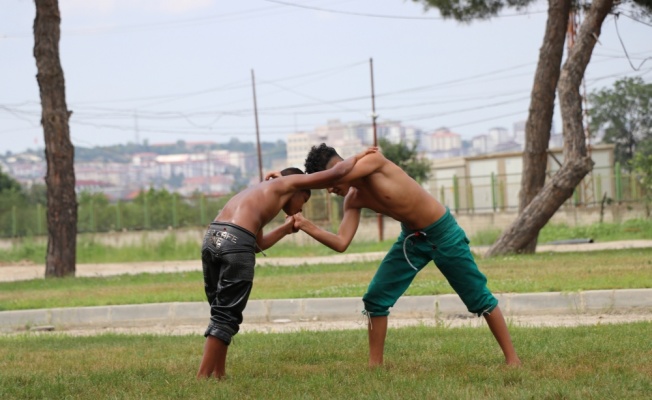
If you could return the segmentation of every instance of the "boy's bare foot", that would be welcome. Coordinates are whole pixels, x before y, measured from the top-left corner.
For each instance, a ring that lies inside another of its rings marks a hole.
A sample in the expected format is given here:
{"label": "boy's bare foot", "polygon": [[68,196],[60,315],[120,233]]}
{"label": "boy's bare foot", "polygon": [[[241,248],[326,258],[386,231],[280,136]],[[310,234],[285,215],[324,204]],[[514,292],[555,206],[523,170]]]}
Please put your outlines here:
{"label": "boy's bare foot", "polygon": [[521,362],[519,358],[514,358],[516,359],[506,360],[506,364],[509,366],[512,366],[517,367],[521,366]]}

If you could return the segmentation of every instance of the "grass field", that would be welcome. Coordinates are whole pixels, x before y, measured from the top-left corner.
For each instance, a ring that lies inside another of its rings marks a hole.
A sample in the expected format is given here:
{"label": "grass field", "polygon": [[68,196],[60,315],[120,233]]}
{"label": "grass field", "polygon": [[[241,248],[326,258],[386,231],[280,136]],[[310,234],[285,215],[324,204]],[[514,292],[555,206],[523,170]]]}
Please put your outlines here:
{"label": "grass field", "polygon": [[[482,259],[478,259],[478,265],[488,278],[490,289],[495,293],[521,293],[557,291],[570,292],[582,290],[652,288],[652,249],[630,249],[577,253],[545,253]],[[40,279],[28,281],[0,283],[0,311],[24,309],[168,302],[205,301],[202,272],[183,272],[185,273],[127,275],[93,278]],[[303,265],[298,262],[291,266],[257,267],[251,299],[361,297],[377,267],[377,262],[324,265]],[[432,262],[420,273],[407,291],[406,295],[429,295],[453,293],[452,289]]]}
{"label": "grass field", "polygon": [[105,335],[90,337],[74,337],[62,335],[30,335],[0,336],[0,399],[345,399],[648,399],[652,389],[652,348],[649,341],[650,323],[633,324],[564,328],[512,328],[512,336],[524,365],[518,368],[504,366],[502,354],[488,330],[473,328],[443,328],[419,327],[392,329],[388,332],[385,366],[375,369],[366,368],[367,339],[365,330],[273,334],[249,333],[238,336],[229,351],[226,379],[196,381],[194,377],[201,357],[203,336],[145,336]]}
{"label": "grass field", "polygon": [[[199,248],[201,243],[178,240],[172,232],[163,241],[151,243],[146,241],[135,245],[116,247],[106,246],[81,234],[77,241],[77,263],[102,263],[179,260],[199,260]],[[543,244],[551,241],[584,238],[590,238],[601,242],[619,240],[652,239],[652,220],[634,219],[621,224],[609,223],[595,224],[587,226],[571,227],[559,224],[545,226],[540,232],[539,243]],[[46,241],[37,241],[32,238],[19,239],[10,249],[0,251],[0,263],[30,262],[43,265],[46,252]],[[267,251],[275,257],[306,257],[339,254],[334,251],[316,242],[311,245],[298,246],[290,242],[282,241]],[[368,242],[354,241],[346,253],[355,253],[375,251],[387,251],[396,238],[389,238],[382,242]],[[500,235],[500,230],[489,230],[470,237],[473,246],[491,245]]]}
{"label": "grass field", "polygon": [[[367,368],[367,335],[365,329],[275,334],[251,333],[237,335],[229,351],[226,380],[195,380],[204,342],[202,335],[172,336],[106,334],[81,338],[59,333],[27,333],[0,335],[0,399],[403,399],[648,399],[652,390],[652,346],[650,342],[651,322],[639,323],[553,328],[510,327],[511,336],[524,366],[517,368],[504,366],[502,354],[488,329],[421,326],[388,330],[384,367],[373,369]],[[652,288],[652,249],[641,249],[579,253],[545,253],[477,260],[493,292],[531,292],[639,288]],[[180,301],[205,301],[201,272],[127,275],[101,278],[72,278],[0,283],[0,310]],[[252,298],[361,297],[378,263],[308,266],[297,262],[290,266],[257,268]],[[453,293],[437,269],[432,264],[419,274],[406,295]],[[296,255],[307,256],[312,248],[299,255],[296,247],[280,248],[278,256]],[[353,251],[379,251],[388,248],[382,244],[369,244]],[[175,243],[166,244],[167,259],[176,259]],[[115,257],[110,249],[104,249],[103,260]],[[127,249],[121,258],[139,251]],[[627,238],[622,233],[614,235],[614,240]],[[323,252],[324,247],[314,246],[315,252]],[[575,237],[588,237],[584,231]]]}

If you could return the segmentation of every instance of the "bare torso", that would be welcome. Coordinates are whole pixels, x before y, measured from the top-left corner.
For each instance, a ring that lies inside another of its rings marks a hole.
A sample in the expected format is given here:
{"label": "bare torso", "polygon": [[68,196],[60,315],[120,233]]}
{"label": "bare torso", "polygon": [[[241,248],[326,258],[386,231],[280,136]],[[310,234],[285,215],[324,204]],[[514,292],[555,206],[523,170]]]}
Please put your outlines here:
{"label": "bare torso", "polygon": [[383,157],[383,162],[375,171],[368,175],[350,182],[352,187],[346,197],[345,203],[346,207],[361,208],[367,208],[388,216],[404,224],[410,229],[416,230],[427,227],[443,216],[446,210],[444,206],[440,203],[413,179],[408,176],[403,170]]}
{"label": "bare torso", "polygon": [[231,198],[215,218],[215,222],[226,222],[235,224],[256,234],[279,213],[285,203],[293,193],[282,193],[278,190],[275,190],[275,182],[272,180],[263,182],[244,190]]}

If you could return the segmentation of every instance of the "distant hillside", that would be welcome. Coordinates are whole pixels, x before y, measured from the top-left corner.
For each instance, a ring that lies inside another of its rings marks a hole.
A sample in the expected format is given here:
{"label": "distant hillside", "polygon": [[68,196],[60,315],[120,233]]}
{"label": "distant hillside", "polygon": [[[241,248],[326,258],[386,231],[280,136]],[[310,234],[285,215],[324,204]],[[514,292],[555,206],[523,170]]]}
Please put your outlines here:
{"label": "distant hillside", "polygon": [[[225,150],[241,152],[246,154],[257,155],[257,149],[254,142],[241,142],[237,139],[233,139],[226,143],[202,142],[192,142],[178,141],[174,143],[151,144],[147,142],[140,144],[132,143],[108,146],[100,146],[91,148],[78,146],[75,147],[75,162],[108,162],[125,163],[129,162],[134,154],[141,153],[153,153],[161,155],[188,153],[196,153],[211,150]],[[261,150],[264,168],[271,168],[273,162],[277,160],[285,160],[287,156],[286,143],[280,140],[276,142],[261,142]],[[42,156],[39,151],[31,150],[27,152]]]}

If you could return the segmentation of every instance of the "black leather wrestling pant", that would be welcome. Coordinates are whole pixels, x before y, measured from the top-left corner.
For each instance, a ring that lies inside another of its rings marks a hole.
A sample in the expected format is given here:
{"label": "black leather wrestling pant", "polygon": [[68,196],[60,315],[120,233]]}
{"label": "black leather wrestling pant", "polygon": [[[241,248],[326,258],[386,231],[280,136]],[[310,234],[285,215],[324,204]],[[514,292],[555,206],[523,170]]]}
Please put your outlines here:
{"label": "black leather wrestling pant", "polygon": [[233,337],[239,330],[239,326],[243,320],[243,312],[246,306],[252,287],[255,262],[255,236],[250,232],[233,224],[212,222],[205,235],[202,248],[202,263],[206,296],[211,308],[211,316],[209,325],[204,334],[219,338],[228,345]]}

